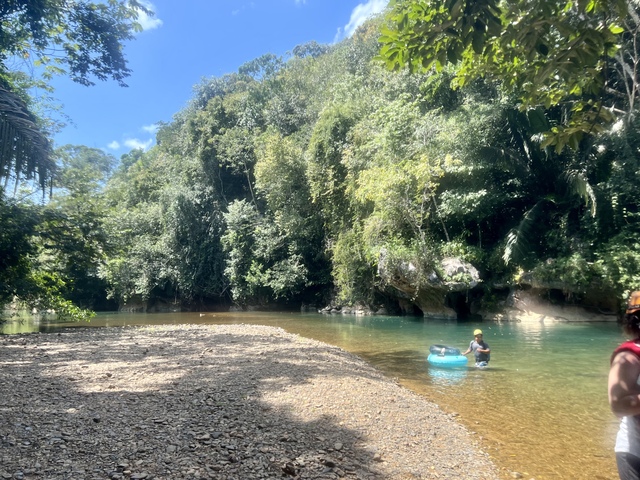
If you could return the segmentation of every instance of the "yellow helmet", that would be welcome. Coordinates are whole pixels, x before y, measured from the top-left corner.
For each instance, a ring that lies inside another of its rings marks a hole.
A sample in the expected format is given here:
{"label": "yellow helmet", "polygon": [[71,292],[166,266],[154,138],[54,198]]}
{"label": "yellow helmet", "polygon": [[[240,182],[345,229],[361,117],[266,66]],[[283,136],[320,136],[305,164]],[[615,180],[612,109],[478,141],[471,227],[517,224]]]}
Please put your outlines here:
{"label": "yellow helmet", "polygon": [[483,334],[482,330],[478,329],[477,328],[474,332],[474,336],[478,335],[482,335]]}

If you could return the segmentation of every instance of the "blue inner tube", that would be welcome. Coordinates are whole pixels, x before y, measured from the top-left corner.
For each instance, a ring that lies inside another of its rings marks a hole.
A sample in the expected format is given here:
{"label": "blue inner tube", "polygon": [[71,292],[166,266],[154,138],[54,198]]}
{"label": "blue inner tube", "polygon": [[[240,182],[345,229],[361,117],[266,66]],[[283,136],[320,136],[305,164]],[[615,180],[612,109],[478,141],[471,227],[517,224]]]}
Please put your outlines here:
{"label": "blue inner tube", "polygon": [[439,355],[443,355],[447,356],[448,355],[459,356],[461,353],[459,349],[454,347],[443,345],[431,345],[429,348],[431,354]]}
{"label": "blue inner tube", "polygon": [[467,365],[467,357],[462,355],[439,355],[431,353],[427,359],[430,364],[435,366],[442,367],[462,367]]}

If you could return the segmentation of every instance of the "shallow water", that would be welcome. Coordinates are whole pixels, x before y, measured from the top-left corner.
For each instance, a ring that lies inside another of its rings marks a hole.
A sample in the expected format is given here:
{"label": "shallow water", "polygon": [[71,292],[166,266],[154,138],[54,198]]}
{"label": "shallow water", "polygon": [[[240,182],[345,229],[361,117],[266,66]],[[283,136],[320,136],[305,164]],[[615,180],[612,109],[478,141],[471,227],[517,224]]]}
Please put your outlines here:
{"label": "shallow water", "polygon": [[[460,421],[477,434],[483,447],[505,471],[505,478],[512,478],[510,472],[516,471],[523,474],[525,479],[617,479],[613,449],[617,421],[609,411],[606,389],[609,357],[615,346],[624,339],[617,324],[532,325],[514,324],[501,325],[430,321],[419,318],[332,316],[290,313],[217,313],[213,314],[179,313],[173,314],[100,314],[89,323],[72,324],[73,327],[196,323],[200,324],[245,323],[278,326],[290,332],[336,345],[360,356],[407,387],[440,405],[446,412],[458,412]],[[431,344],[446,344],[465,350],[475,328],[482,328],[492,351],[490,367],[486,369],[447,370],[430,367],[425,361]],[[62,325],[25,321],[0,327],[0,333],[17,333],[55,330]]]}

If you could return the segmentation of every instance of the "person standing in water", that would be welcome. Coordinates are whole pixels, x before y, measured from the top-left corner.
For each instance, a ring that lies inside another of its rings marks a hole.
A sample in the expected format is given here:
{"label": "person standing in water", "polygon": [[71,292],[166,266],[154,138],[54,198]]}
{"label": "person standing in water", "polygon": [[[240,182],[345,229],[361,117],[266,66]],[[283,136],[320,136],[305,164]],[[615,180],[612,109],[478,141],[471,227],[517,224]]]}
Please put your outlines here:
{"label": "person standing in water", "polygon": [[476,363],[475,364],[476,367],[486,367],[490,359],[490,350],[489,346],[483,339],[483,331],[477,328],[474,332],[474,339],[470,343],[469,347],[466,351],[461,354],[465,356],[471,352],[474,354]]}
{"label": "person standing in water", "polygon": [[622,323],[623,330],[631,339],[618,346],[612,354],[608,383],[608,394],[610,406],[613,413],[621,419],[614,448],[619,476],[623,480],[640,480],[640,291],[634,291],[630,296]]}

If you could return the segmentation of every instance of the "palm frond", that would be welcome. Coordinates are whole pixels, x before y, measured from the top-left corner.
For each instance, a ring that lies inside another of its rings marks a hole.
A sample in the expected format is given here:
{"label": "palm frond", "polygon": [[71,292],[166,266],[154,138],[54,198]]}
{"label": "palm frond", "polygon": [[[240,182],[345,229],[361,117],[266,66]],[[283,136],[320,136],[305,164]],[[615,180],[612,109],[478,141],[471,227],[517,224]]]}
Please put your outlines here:
{"label": "palm frond", "polygon": [[594,191],[586,177],[582,172],[575,170],[568,170],[565,175],[571,192],[581,197],[585,201],[585,205],[590,206],[590,210],[592,217],[595,217],[597,206],[597,199]]}
{"label": "palm frond", "polygon": [[514,149],[493,147],[485,147],[481,150],[488,158],[492,158],[494,162],[499,162],[502,167],[509,171],[511,171],[520,176],[525,176],[531,174],[531,168],[526,156]]}
{"label": "palm frond", "polygon": [[51,176],[56,165],[51,157],[51,149],[50,142],[37,125],[35,116],[30,112],[25,102],[16,94],[0,87],[0,178],[8,178],[11,174],[28,180],[37,179],[43,190],[47,181]]}
{"label": "palm frond", "polygon": [[507,266],[512,260],[516,260],[523,257],[526,253],[528,249],[528,234],[531,228],[536,222],[542,209],[542,205],[551,200],[545,199],[539,201],[529,210],[525,213],[517,228],[510,230],[507,236],[505,249],[502,258]]}

